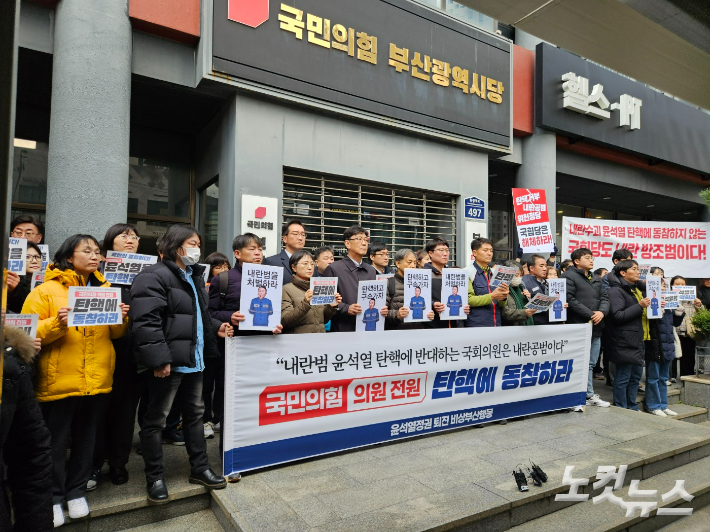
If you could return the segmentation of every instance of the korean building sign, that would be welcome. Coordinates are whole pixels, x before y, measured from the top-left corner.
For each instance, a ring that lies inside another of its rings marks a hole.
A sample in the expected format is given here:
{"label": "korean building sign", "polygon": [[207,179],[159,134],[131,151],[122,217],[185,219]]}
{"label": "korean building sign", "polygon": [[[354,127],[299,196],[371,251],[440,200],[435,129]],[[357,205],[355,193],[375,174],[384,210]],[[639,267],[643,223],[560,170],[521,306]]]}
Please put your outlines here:
{"label": "korean building sign", "polygon": [[499,151],[509,151],[511,144],[511,43],[407,0],[269,0],[267,10],[229,10],[233,0],[214,0],[213,71],[379,116],[393,118],[400,123],[422,127],[486,144]]}
{"label": "korean building sign", "polygon": [[566,51],[547,44],[539,44],[536,49],[535,74],[535,125],[575,139],[581,138],[648,157],[652,161],[666,161],[697,171],[710,173],[710,115],[640,83]]}

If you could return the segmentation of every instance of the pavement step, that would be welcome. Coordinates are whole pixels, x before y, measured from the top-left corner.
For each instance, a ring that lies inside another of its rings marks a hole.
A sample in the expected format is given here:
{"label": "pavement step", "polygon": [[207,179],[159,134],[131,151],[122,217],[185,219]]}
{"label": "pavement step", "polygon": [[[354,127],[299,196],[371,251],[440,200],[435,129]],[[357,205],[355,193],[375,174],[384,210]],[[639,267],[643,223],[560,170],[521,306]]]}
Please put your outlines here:
{"label": "pavement step", "polygon": [[158,523],[153,523],[132,528],[125,530],[129,532],[223,532],[223,529],[214,515],[211,510],[203,510],[191,514],[166,520]]}
{"label": "pavement step", "polygon": [[696,426],[702,427],[710,429],[710,420],[708,421],[704,421],[697,423],[696,422]]}
{"label": "pavement step", "polygon": [[[656,510],[651,511],[651,517],[640,517],[637,510],[634,517],[625,517],[625,510],[614,506],[608,500],[595,505],[591,499],[587,501],[578,503],[512,528],[508,532],[538,532],[542,530],[550,532],[577,530],[580,523],[585,523],[585,530],[589,532],[614,532],[642,530],[646,532],[660,530],[673,523],[678,523],[684,516],[656,516]],[[710,506],[710,480],[707,475],[710,470],[710,456],[640,481],[639,490],[657,490],[656,497],[647,497],[636,499],[628,497],[628,485],[613,494],[627,501],[646,502],[657,500],[660,508],[686,508],[691,507],[695,510],[703,510]],[[690,503],[678,497],[665,503],[661,499],[662,495],[673,488],[677,480],[685,480],[685,490],[694,497]],[[628,475],[625,479],[633,480],[639,477]],[[704,520],[704,530],[708,531],[708,521]],[[602,490],[594,490],[594,495],[599,495]],[[698,519],[703,519],[705,512],[701,512]],[[677,528],[679,532],[686,528]]]}
{"label": "pavement step", "polygon": [[693,423],[699,423],[708,421],[708,409],[706,408],[682,404],[675,404],[671,409],[679,414],[673,418],[677,420]]}
{"label": "pavement step", "polygon": [[710,506],[706,506],[706,507],[694,512],[691,516],[681,518],[673,523],[659,529],[659,532],[707,532],[710,527]]}

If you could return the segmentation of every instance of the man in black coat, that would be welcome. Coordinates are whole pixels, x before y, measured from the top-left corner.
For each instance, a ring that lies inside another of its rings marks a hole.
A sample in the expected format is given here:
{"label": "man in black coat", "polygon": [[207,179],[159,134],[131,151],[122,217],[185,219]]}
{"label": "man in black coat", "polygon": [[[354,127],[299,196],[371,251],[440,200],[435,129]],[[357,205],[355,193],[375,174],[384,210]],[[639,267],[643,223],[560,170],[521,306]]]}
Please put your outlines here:
{"label": "man in black coat", "polygon": [[610,288],[608,292],[610,307],[609,319],[607,324],[608,330],[604,348],[610,360],[616,364],[616,373],[613,387],[614,403],[617,407],[639,410],[636,400],[639,385],[645,363],[645,355],[644,340],[650,340],[648,321],[646,317],[646,310],[651,301],[643,295],[636,285],[639,279],[639,267],[635,260],[621,260],[614,268],[614,276],[611,271],[605,278],[609,278]]}
{"label": "man in black coat", "polygon": [[292,254],[296,251],[304,248],[306,239],[306,233],[305,228],[301,222],[296,219],[291,219],[282,227],[282,240],[285,248],[278,254],[267,258],[263,260],[263,265],[276,266],[281,266],[284,272],[283,281],[284,285],[291,282],[292,275],[292,271],[289,265],[289,260]]}
{"label": "man in black coat", "polygon": [[[5,350],[2,393],[2,403],[0,413],[0,532],[40,532],[53,530],[51,434],[45,424],[34,393],[31,373],[33,360],[39,349],[21,329],[5,326]],[[14,528],[10,515],[10,505],[4,488],[8,487],[12,497],[12,507],[14,515]]]}
{"label": "man in black coat", "polygon": [[[549,295],[549,287],[546,279],[548,266],[545,258],[541,255],[533,254],[528,258],[528,269],[530,273],[522,277],[522,283],[526,289],[530,292],[532,300],[537,294],[545,295]],[[533,314],[533,321],[535,325],[545,325],[549,324],[549,313],[546,311]]]}
{"label": "man in black coat", "polygon": [[598,360],[601,348],[601,338],[604,325],[604,318],[609,314],[609,302],[607,292],[602,283],[602,279],[590,272],[594,266],[594,259],[592,251],[586,248],[579,248],[570,255],[574,265],[567,268],[562,277],[566,279],[567,291],[568,313],[567,323],[587,323],[591,321],[593,325],[593,331],[590,354],[586,405],[590,406],[609,407],[610,403],[601,399],[593,390],[594,368]]}
{"label": "man in black coat", "polygon": [[[324,277],[338,277],[338,291],[342,297],[342,302],[338,306],[337,311],[331,321],[331,332],[354,332],[356,328],[356,316],[364,311],[358,303],[358,286],[360,281],[376,281],[376,271],[372,266],[364,262],[363,258],[368,250],[368,237],[365,229],[359,226],[352,226],[345,230],[343,237],[348,253],[344,258],[331,264],[326,270]],[[387,318],[387,307],[382,307],[381,312],[383,317]]]}

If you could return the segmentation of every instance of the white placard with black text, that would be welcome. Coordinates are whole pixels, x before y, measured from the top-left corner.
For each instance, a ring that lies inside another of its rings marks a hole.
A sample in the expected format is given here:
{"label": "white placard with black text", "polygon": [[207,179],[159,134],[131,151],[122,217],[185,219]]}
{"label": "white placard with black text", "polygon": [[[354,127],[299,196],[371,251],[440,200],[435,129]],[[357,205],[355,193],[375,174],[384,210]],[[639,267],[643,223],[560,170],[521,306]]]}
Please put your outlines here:
{"label": "white placard with black text", "polygon": [[431,308],[431,270],[427,269],[406,268],[404,271],[404,306],[409,309],[409,313],[404,319],[404,323],[423,322],[428,322],[427,314]]}
{"label": "white placard with black text", "polygon": [[242,269],[242,280],[240,304],[241,313],[246,316],[246,320],[238,325],[240,330],[250,330],[273,331],[281,322],[281,312],[283,277],[283,268],[279,266],[267,266],[259,264],[243,264]]}
{"label": "white placard with black text", "polygon": [[442,274],[441,303],[445,304],[445,309],[440,313],[440,320],[465,320],[467,317],[464,312],[464,308],[467,304],[468,296],[468,274],[466,270],[458,268],[443,268]]}
{"label": "white placard with black text", "polygon": [[567,303],[566,294],[566,289],[567,285],[565,279],[548,279],[549,295],[557,298],[557,301],[553,303],[553,304],[549,311],[549,322],[563,322],[567,320],[567,309],[563,306]]}

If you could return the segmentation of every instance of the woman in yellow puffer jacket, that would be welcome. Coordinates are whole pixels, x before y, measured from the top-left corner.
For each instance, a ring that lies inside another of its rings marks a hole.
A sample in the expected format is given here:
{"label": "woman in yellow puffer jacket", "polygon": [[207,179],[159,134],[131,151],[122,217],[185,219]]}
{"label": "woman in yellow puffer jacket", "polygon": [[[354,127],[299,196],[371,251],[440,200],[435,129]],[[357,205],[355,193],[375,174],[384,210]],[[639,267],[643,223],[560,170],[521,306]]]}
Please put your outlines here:
{"label": "woman in yellow puffer jacket", "polygon": [[[69,286],[111,286],[98,271],[100,248],[95,238],[89,235],[74,235],[66,240],[56,252],[53,263],[46,270],[45,281],[30,293],[21,309],[23,313],[38,314],[37,336],[42,340],[42,350],[36,362],[37,377],[35,391],[52,438],[54,527],[64,523],[62,503],[66,500],[70,517],[77,518],[87,516],[89,511],[84,494],[90,474],[98,420],[104,413],[106,394],[111,391],[115,361],[115,352],[111,340],[123,336],[127,331],[129,306],[121,304],[123,320],[121,324],[105,326],[67,327]],[[72,451],[66,468],[66,450],[70,445]]]}

